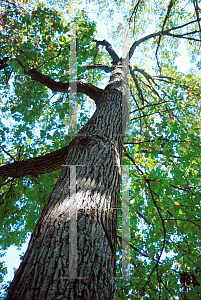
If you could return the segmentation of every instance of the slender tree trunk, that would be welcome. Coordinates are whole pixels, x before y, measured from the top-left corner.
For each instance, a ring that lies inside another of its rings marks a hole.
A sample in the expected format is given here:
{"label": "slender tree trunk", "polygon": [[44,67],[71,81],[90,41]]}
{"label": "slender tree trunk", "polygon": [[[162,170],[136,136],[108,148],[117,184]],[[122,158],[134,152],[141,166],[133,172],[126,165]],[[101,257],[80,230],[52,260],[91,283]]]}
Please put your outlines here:
{"label": "slender tree trunk", "polygon": [[[116,67],[112,74],[110,81],[101,96],[94,115],[80,131],[77,137],[70,143],[74,144],[67,153],[66,165],[62,170],[55,187],[44,208],[41,216],[31,237],[28,249],[11,285],[9,290],[7,299],[19,300],[24,299],[50,300],[65,299],[100,300],[113,299],[114,295],[115,259],[116,254],[117,224],[117,208],[119,204],[121,159],[123,142],[124,118],[122,123],[122,65]],[[69,193],[70,179],[70,165],[76,166],[76,174],[77,186],[76,191]],[[76,271],[76,254],[71,252],[69,257],[69,238],[74,236],[77,229],[77,275]],[[70,227],[69,212],[70,218],[75,220],[76,209],[77,211],[77,223]],[[75,265],[70,262],[72,257]],[[77,276],[76,280],[73,275]]]}

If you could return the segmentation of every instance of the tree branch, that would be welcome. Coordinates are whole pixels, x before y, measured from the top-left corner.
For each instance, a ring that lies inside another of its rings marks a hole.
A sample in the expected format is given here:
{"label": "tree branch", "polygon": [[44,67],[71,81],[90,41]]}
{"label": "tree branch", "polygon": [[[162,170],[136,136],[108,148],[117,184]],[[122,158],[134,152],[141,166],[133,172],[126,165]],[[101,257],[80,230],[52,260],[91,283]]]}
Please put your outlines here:
{"label": "tree branch", "polygon": [[0,167],[0,178],[1,176],[4,180],[9,177],[18,178],[29,175],[35,176],[46,173],[52,172],[56,170],[61,169],[61,165],[65,163],[65,159],[67,155],[68,151],[70,151],[70,145],[64,147],[63,148],[47,154],[46,155],[20,161],[16,161],[13,163],[7,164]]}
{"label": "tree branch", "polygon": [[[173,0],[169,0],[171,1],[169,2],[167,12],[162,26],[162,30],[160,31],[163,31],[166,23],[170,14],[170,12],[174,4]],[[155,53],[156,61],[157,59],[157,64],[160,70],[161,70],[158,59],[158,52],[161,40],[161,34],[159,37],[157,48]]]}
{"label": "tree branch", "polygon": [[166,230],[164,220],[161,213],[159,208],[156,202],[155,198],[153,194],[153,190],[151,188],[149,180],[146,180],[151,196],[153,202],[157,210],[162,223],[163,231],[164,235],[163,240],[163,244],[159,255],[158,256],[157,261],[149,275],[148,278],[145,283],[142,289],[140,290],[143,291],[144,291],[145,288],[147,284],[148,284],[152,274],[159,264],[161,257],[165,247],[166,237]]}
{"label": "tree branch", "polygon": [[197,19],[199,29],[200,35],[200,39],[201,37],[201,26],[200,22],[199,13],[200,9],[199,9],[197,0],[193,1],[194,6]]}
{"label": "tree branch", "polygon": [[27,12],[27,11],[24,7],[19,5],[20,4],[17,5],[14,1],[4,0],[5,2],[14,6],[19,9],[23,10],[23,11]]}
{"label": "tree branch", "polygon": [[[146,217],[141,214],[138,210],[134,210],[132,209],[133,212],[137,214],[142,218],[143,218],[146,223],[153,226],[154,224],[148,221]],[[131,208],[130,207],[130,209],[131,209]]]}
{"label": "tree branch", "polygon": [[[54,80],[48,76],[41,73],[34,69],[24,73],[29,76],[30,76],[30,78],[41,83],[42,84],[46,86],[54,92],[61,92],[66,93],[70,91],[70,87],[74,84],[68,82],[66,83],[62,82],[58,82]],[[89,83],[85,80],[83,79],[77,80],[77,92],[81,92],[85,94],[95,101],[97,105],[97,103],[103,91],[103,90]],[[72,92],[76,91],[72,89]]]}
{"label": "tree branch", "polygon": [[148,257],[149,259],[149,255],[140,251],[140,250],[135,247],[128,241],[127,240],[127,239],[122,237],[121,235],[117,234],[117,236],[120,240],[125,242],[126,243],[133,249],[143,256]]}
{"label": "tree branch", "polygon": [[105,65],[99,64],[92,64],[94,65],[81,66],[84,67],[87,69],[100,69],[106,72],[107,73],[109,73],[113,71],[114,69],[114,67],[110,67]]}
{"label": "tree branch", "polygon": [[[131,88],[130,89],[130,93],[137,107],[136,112],[137,110],[139,115],[140,119],[139,117],[140,125],[140,131],[142,131],[142,125],[141,114],[139,105],[137,100],[136,100]],[[132,113],[131,111],[130,114]]]}
{"label": "tree branch", "polygon": [[136,109],[130,112],[130,113],[134,113],[140,111],[138,110],[143,110],[147,108],[152,106],[156,106],[159,105],[173,102],[177,101],[177,99],[175,100],[171,100],[156,102],[158,103],[149,104],[138,109]]}
{"label": "tree branch", "polygon": [[155,81],[153,76],[152,76],[144,70],[136,66],[135,65],[133,70],[131,66],[130,69],[131,70],[136,71],[140,73],[146,78],[149,83],[150,81],[151,80],[156,86],[157,84]]}
{"label": "tree branch", "polygon": [[200,31],[195,31],[193,32],[192,32],[184,34],[175,34],[167,33],[166,35],[178,38],[181,38],[189,40],[198,41],[196,42],[201,42],[201,39],[197,39],[192,37],[186,37],[186,35],[197,33]]}
{"label": "tree branch", "polygon": [[6,57],[1,60],[0,61],[0,70],[4,69],[9,66],[8,65],[6,62],[12,57]]}
{"label": "tree branch", "polygon": [[142,83],[147,87],[153,92],[157,95],[158,98],[161,98],[159,94],[155,88],[150,84],[145,83],[141,78],[140,81]]}
{"label": "tree branch", "polygon": [[15,158],[1,146],[0,147],[4,153],[8,155],[8,156],[12,158],[13,161],[15,161]]}
{"label": "tree branch", "polygon": [[130,159],[130,160],[136,168],[140,174],[144,175],[144,173],[142,171],[135,162],[133,158],[128,154],[125,148],[124,149],[124,155]]}
{"label": "tree branch", "polygon": [[94,40],[94,43],[95,41],[97,46],[101,45],[104,46],[105,46],[107,51],[113,60],[113,64],[117,64],[120,60],[119,56],[116,53],[113,49],[110,43],[105,40],[101,41]]}
{"label": "tree branch", "polygon": [[[29,76],[31,79],[39,82],[50,89],[54,92],[59,92],[66,93],[70,92],[70,89],[72,89],[72,92],[80,92],[85,94],[95,101],[96,104],[98,104],[101,95],[103,91],[103,90],[89,83],[85,80],[81,79],[76,82],[69,83],[68,81],[67,83],[60,81],[56,81],[50,77],[41,73],[35,69],[34,68],[28,71],[26,71],[26,69],[20,60],[16,58],[19,64],[23,69],[24,70],[24,74]],[[0,69],[2,69],[8,66],[7,61],[12,59],[11,57],[7,57],[1,60],[0,61]],[[77,85],[74,84],[77,83]]]}
{"label": "tree branch", "polygon": [[138,1],[135,6],[131,15],[128,21],[130,27],[130,24],[133,17],[134,14],[134,26],[133,33],[135,30],[135,18],[139,8],[141,0],[138,0]]}
{"label": "tree branch", "polygon": [[173,111],[176,109],[174,108],[170,109],[166,109],[161,111],[161,110],[156,111],[148,114],[144,114],[139,117],[136,117],[129,120],[132,121],[140,118],[144,118],[155,114],[161,114],[163,112],[168,112]]}
{"label": "tree branch", "polygon": [[[135,65],[133,70],[131,66],[130,67],[131,73],[135,71],[139,72],[140,73],[145,77],[149,84],[150,85],[147,85],[159,98],[160,97],[156,89],[155,89],[150,81],[151,81],[155,84],[154,85],[158,86],[158,84],[157,84],[152,76],[144,70],[136,66]],[[142,81],[144,85],[145,84],[146,86],[146,84]],[[132,73],[131,75],[133,76]]]}
{"label": "tree branch", "polygon": [[101,139],[105,142],[111,141],[107,139],[98,135],[91,135],[91,134],[87,136],[83,131],[84,126],[78,133],[76,137],[71,141],[69,145],[66,146],[61,149],[54,151],[45,155],[20,161],[16,161],[12,163],[7,164],[0,167],[0,187],[5,183],[5,181],[8,177],[19,178],[23,177],[28,175],[35,176],[42,174],[49,173],[61,169],[63,164],[65,166],[65,160],[70,151],[73,151],[74,148],[82,146],[86,144],[90,140],[95,140],[97,143],[97,140]]}
{"label": "tree branch", "polygon": [[139,84],[136,76],[133,69],[129,66],[130,72],[131,75],[134,81],[136,88],[137,88],[139,97],[143,106],[144,106],[144,103],[147,102],[145,98],[144,97],[143,93]]}
{"label": "tree branch", "polygon": [[[131,59],[131,57],[132,57],[137,46],[138,46],[142,43],[152,38],[153,38],[163,35],[168,35],[168,34],[170,31],[180,29],[184,27],[194,23],[198,21],[199,20],[194,20],[192,21],[191,21],[185,24],[175,27],[173,27],[167,30],[163,31],[156,32],[148,35],[142,38],[135,42],[134,42],[129,51],[128,56],[129,54],[129,59]],[[201,18],[198,19],[201,20]],[[178,37],[177,35],[176,37]]]}

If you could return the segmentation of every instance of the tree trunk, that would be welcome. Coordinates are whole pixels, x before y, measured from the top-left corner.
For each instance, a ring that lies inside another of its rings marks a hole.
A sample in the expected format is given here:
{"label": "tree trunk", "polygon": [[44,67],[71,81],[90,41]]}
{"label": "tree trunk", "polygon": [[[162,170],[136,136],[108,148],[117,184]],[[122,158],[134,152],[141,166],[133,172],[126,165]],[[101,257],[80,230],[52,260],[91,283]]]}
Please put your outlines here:
{"label": "tree trunk", "polygon": [[[10,287],[7,299],[19,300],[24,299],[50,300],[65,299],[95,299],[99,300],[114,299],[114,280],[116,269],[115,265],[117,230],[117,210],[119,203],[121,161],[122,151],[125,116],[122,121],[122,83],[122,66],[118,65],[114,70],[109,83],[101,95],[97,108],[93,116],[81,130],[73,141],[66,158],[66,165],[62,170],[55,187],[44,208],[41,216],[31,237],[28,248],[23,261],[20,266]],[[76,166],[76,175],[77,185],[76,189],[72,189],[73,168],[68,166]],[[74,222],[77,210],[77,223]],[[77,254],[70,251],[77,249]],[[69,197],[69,186],[71,188]]]}

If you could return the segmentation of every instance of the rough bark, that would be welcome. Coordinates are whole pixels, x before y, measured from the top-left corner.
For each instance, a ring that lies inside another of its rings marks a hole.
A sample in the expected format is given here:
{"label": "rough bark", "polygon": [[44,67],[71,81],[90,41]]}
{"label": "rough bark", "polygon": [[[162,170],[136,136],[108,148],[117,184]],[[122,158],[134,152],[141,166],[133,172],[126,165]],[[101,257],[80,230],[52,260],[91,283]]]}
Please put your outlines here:
{"label": "rough bark", "polygon": [[[73,145],[68,152],[66,158],[66,165],[62,170],[56,185],[43,210],[40,218],[33,233],[23,261],[20,266],[10,287],[7,300],[35,299],[39,300],[62,299],[102,300],[113,299],[114,295],[114,287],[116,246],[117,232],[117,209],[119,201],[121,161],[123,142],[122,128],[125,129],[126,112],[125,108],[122,115],[122,90],[124,94],[125,86],[122,82],[122,65],[115,67],[110,82],[100,96],[97,108],[93,116],[81,130],[76,138],[72,141]],[[69,210],[71,214],[71,218],[75,217],[77,209],[77,237],[78,261],[77,265],[78,279],[70,279],[69,260],[69,237],[70,231]],[[77,165],[77,189],[69,196],[70,172],[68,165]]]}
{"label": "rough bark", "polygon": [[29,175],[38,176],[36,175],[52,172],[56,170],[61,169],[61,165],[65,164],[65,159],[69,150],[71,146],[67,145],[69,146],[63,147],[63,148],[47,154],[46,155],[33,158],[25,160],[19,161],[1,166],[0,169],[0,175],[2,178],[6,178],[10,177],[17,178],[23,177]]}

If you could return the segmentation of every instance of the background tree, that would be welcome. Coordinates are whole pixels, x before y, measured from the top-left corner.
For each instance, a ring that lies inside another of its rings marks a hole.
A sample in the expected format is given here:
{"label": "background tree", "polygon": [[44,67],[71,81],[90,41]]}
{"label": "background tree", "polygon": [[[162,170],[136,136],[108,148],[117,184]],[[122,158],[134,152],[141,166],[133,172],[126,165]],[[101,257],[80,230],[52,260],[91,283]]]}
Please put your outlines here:
{"label": "background tree", "polygon": [[[129,132],[124,141],[122,164],[133,165],[130,169],[130,222],[131,274],[129,280],[122,278],[116,280],[116,299],[123,299],[144,297],[146,299],[199,299],[200,295],[200,151],[200,64],[199,60],[200,34],[200,10],[197,2],[169,1],[125,3],[116,1],[112,8],[108,2],[98,4],[100,14],[102,4],[108,7],[104,17],[111,17],[115,10],[121,13],[123,22],[110,29],[115,49],[120,42],[122,25],[129,24],[129,36],[132,42],[129,50],[130,86],[130,115]],[[14,243],[20,245],[24,240],[27,232],[32,231],[59,174],[58,169],[68,156],[68,149],[75,146],[79,163],[79,152],[99,146],[99,150],[97,156],[111,158],[110,163],[115,161],[111,144],[99,136],[92,139],[75,138],[69,145],[72,138],[66,135],[68,120],[68,94],[63,94],[68,88],[69,26],[58,12],[41,5],[22,9],[6,0],[2,6],[1,69],[2,116],[6,118],[11,117],[15,121],[12,130],[2,122],[2,165],[0,169],[2,178],[2,194],[1,198],[2,226],[1,244],[3,249]],[[76,20],[77,26],[78,91],[86,94],[97,102],[97,96],[104,92],[97,87],[103,77],[104,72],[114,71],[119,58],[106,41],[95,41],[95,24],[89,22],[83,12]],[[108,225],[106,212],[102,217],[101,227],[103,239],[108,246],[106,260],[115,255],[111,250],[116,243],[115,213],[112,220],[113,228]],[[185,74],[179,71],[175,61],[182,49],[180,45],[188,47],[188,53],[192,60],[191,69]],[[117,267],[116,276],[122,276],[121,257],[121,226],[122,215],[120,209],[118,213]],[[105,276],[105,282],[109,282],[107,269],[105,274],[99,260],[96,266],[100,252],[94,252],[91,282],[96,287],[97,267]],[[86,97],[79,95],[78,104],[80,108],[78,130],[86,123]],[[115,185],[119,187],[119,181],[113,180],[117,171],[109,167],[104,175],[107,180],[103,190],[110,189]],[[84,216],[92,226],[98,217],[86,212]],[[93,130],[95,114],[82,130]],[[109,287],[100,282],[105,291],[112,293],[112,283]],[[85,176],[83,167],[79,167],[77,176]],[[121,122],[116,122],[116,132],[120,130]],[[118,151],[121,157],[120,140],[113,139],[118,142]],[[115,207],[118,201],[110,201],[110,207]],[[114,92],[118,93],[119,86],[113,86]],[[114,138],[109,120],[107,125]],[[96,123],[97,127],[101,126],[102,118]],[[95,168],[88,178],[96,175]],[[84,82],[81,78],[88,80],[93,86]],[[21,274],[20,269],[16,276],[17,280]],[[113,259],[111,271],[115,271]],[[34,158],[40,155],[44,155],[41,159]],[[99,167],[106,162],[99,161]],[[89,184],[87,189],[94,187]],[[108,115],[112,111],[108,108]],[[109,90],[110,84],[105,91]]]}

